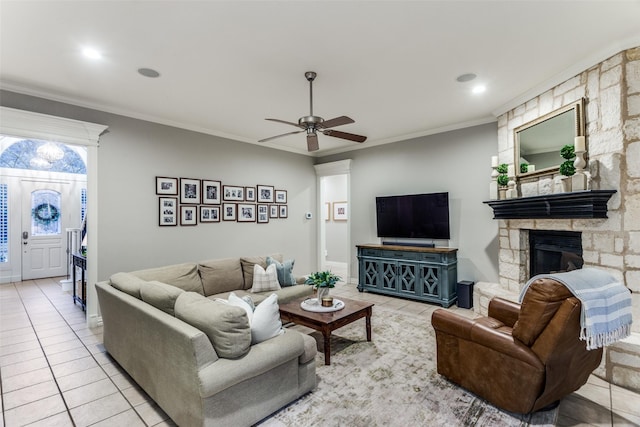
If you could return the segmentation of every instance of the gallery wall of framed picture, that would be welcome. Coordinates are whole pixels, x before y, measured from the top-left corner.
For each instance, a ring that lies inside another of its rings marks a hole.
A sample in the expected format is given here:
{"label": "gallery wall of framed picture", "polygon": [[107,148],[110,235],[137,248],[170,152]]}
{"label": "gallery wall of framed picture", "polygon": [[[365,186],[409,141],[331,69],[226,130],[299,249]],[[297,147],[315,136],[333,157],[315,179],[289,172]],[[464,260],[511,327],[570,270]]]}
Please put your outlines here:
{"label": "gallery wall of framed picture", "polygon": [[194,178],[156,176],[156,193],[159,205],[159,226],[195,226],[199,224],[219,223],[223,221],[228,222],[268,224],[271,220],[288,219],[287,190],[277,189],[271,185],[257,184],[253,186],[242,186],[223,183],[219,180],[213,180]]}

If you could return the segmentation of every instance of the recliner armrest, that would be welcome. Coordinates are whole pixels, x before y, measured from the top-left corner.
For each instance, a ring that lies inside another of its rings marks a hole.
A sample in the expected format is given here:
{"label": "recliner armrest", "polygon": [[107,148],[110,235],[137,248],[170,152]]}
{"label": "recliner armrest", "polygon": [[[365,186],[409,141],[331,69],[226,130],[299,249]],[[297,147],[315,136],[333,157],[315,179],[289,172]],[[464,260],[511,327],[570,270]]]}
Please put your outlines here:
{"label": "recliner armrest", "polygon": [[466,340],[471,340],[471,330],[475,322],[471,319],[457,315],[445,309],[436,309],[432,314],[432,319],[431,319],[433,328],[437,331],[441,331],[448,334],[453,335]]}
{"label": "recliner armrest", "polygon": [[507,355],[515,359],[519,360],[539,369],[544,370],[544,366],[542,362],[532,350],[508,334],[503,333],[482,323],[476,322],[471,331],[471,341],[489,348],[499,353]]}
{"label": "recliner armrest", "polygon": [[488,316],[498,320],[507,326],[513,327],[518,319],[520,312],[520,304],[498,297],[493,297],[489,304]]}

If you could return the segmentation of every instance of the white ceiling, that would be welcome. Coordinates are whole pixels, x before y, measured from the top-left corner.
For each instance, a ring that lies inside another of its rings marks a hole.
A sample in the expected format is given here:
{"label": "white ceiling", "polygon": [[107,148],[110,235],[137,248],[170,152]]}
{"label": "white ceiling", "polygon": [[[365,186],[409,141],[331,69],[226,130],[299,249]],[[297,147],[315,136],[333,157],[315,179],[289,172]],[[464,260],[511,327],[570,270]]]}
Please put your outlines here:
{"label": "white ceiling", "polygon": [[[495,120],[496,116],[623,49],[640,45],[640,1],[253,1],[0,1],[0,87],[6,89],[253,143],[258,140],[297,129],[283,124],[263,120],[268,117],[294,122],[309,113],[309,90],[303,72],[311,70],[319,73],[314,85],[314,113],[328,119],[345,114],[356,122],[335,129],[369,137],[364,145],[320,135],[320,156],[356,148],[392,142]],[[305,135],[300,134],[273,140],[267,146],[306,154]],[[80,54],[87,45],[103,52],[103,59],[91,61]],[[154,68],[162,75],[154,80],[136,73],[141,67]],[[465,72],[479,75],[472,83],[458,83],[455,78]],[[477,96],[470,92],[475,83],[485,84],[488,91]]]}

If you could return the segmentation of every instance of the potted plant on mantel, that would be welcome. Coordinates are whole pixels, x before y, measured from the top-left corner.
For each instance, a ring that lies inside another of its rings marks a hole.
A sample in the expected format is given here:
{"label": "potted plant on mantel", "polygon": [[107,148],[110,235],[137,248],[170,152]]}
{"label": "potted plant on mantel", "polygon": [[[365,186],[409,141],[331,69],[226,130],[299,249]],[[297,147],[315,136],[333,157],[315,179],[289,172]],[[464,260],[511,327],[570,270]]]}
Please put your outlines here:
{"label": "potted plant on mantel", "polygon": [[564,145],[560,151],[560,156],[566,160],[560,165],[559,170],[560,174],[564,176],[562,179],[562,186],[563,192],[569,192],[572,190],[571,185],[571,178],[575,173],[574,158],[575,160],[575,149],[573,145]]}
{"label": "potted plant on mantel", "polygon": [[320,272],[311,273],[306,280],[305,283],[306,284],[314,286],[317,290],[317,298],[319,303],[321,303],[323,298],[329,298],[329,289],[334,287],[337,282],[342,279],[329,271]]}
{"label": "potted plant on mantel", "polygon": [[507,186],[509,181],[508,172],[508,164],[504,163],[497,166],[496,170],[499,174],[496,179],[499,187],[498,189],[499,193],[499,199],[502,200],[506,198],[506,194]]}

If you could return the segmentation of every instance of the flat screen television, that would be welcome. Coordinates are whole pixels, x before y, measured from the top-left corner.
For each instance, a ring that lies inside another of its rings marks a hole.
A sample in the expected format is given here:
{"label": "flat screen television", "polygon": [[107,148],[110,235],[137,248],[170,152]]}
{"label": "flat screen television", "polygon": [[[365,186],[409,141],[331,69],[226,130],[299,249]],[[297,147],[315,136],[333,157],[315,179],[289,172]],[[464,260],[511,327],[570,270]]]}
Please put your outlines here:
{"label": "flat screen television", "polygon": [[437,193],[376,197],[377,237],[396,238],[450,239],[449,210],[448,192]]}

